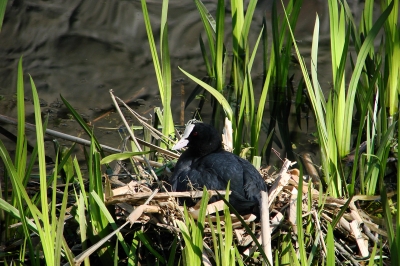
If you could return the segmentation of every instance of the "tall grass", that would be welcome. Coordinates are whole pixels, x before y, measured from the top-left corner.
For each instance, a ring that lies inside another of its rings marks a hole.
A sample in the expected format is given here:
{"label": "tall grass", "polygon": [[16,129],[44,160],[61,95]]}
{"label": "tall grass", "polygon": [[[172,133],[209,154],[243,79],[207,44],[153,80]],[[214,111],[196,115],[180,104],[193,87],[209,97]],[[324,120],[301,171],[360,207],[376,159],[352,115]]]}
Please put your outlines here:
{"label": "tall grass", "polygon": [[[267,101],[267,96],[271,97],[270,104],[272,112],[267,134],[272,136],[275,130],[277,118],[281,118],[279,125],[282,140],[287,151],[293,157],[291,145],[288,133],[288,121],[290,106],[290,94],[287,90],[289,81],[288,72],[291,56],[292,40],[287,30],[288,24],[283,20],[282,25],[278,26],[277,9],[275,3],[273,9],[273,36],[271,54],[268,61],[268,43],[265,24],[260,30],[254,47],[250,47],[249,34],[257,1],[250,0],[246,8],[241,0],[231,0],[231,16],[232,32],[228,33],[232,40],[232,47],[226,47],[223,42],[225,35],[225,1],[218,1],[215,19],[200,0],[196,0],[195,2],[202,20],[207,38],[205,45],[202,36],[199,38],[207,74],[211,78],[209,84],[183,71],[187,75],[214,96],[217,101],[213,106],[213,120],[215,125],[220,120],[219,103],[225,111],[225,115],[231,120],[234,133],[234,153],[239,154],[245,146],[251,147],[251,157],[260,155],[260,147],[264,147],[263,151],[268,161],[272,142],[260,143],[260,137],[263,133],[262,126],[264,119],[264,113]],[[252,68],[254,64],[263,64],[265,69],[263,85],[261,89],[261,96],[259,100],[254,98],[256,89],[253,85]],[[290,14],[290,27],[295,28],[302,1],[289,1],[287,8]],[[257,60],[256,54],[261,43],[263,48],[262,60]],[[227,56],[229,52],[233,53],[231,59]],[[269,96],[269,89],[273,89]]]}
{"label": "tall grass", "polygon": [[[314,34],[311,71],[312,75],[312,83],[309,78],[307,69],[297,48],[296,53],[299,58],[309,96],[311,100],[317,121],[319,142],[321,146],[321,160],[329,194],[339,196],[345,193],[354,194],[355,176],[359,155],[357,149],[351,181],[349,187],[342,185],[347,183],[346,172],[346,167],[341,161],[345,155],[349,154],[351,146],[356,142],[356,149],[360,146],[361,135],[365,133],[364,122],[366,117],[374,118],[373,104],[370,100],[375,87],[368,84],[373,84],[379,74],[380,68],[372,68],[372,73],[363,75],[367,69],[366,62],[367,57],[371,55],[370,51],[374,49],[374,40],[380,30],[391,13],[393,6],[393,2],[387,7],[366,34],[365,39],[361,42],[362,33],[357,32],[351,12],[347,8],[346,2],[339,6],[336,0],[329,1],[331,36],[333,83],[333,89],[325,106],[318,80],[316,66],[319,22],[317,17]],[[350,35],[356,44],[357,60],[352,66],[353,70],[350,80],[349,86],[345,88],[344,70],[348,56]],[[371,187],[367,194],[376,193],[377,178],[379,170],[372,165],[373,170],[369,167],[368,171],[375,171],[369,177],[367,187]],[[352,140],[352,131],[354,119],[361,122],[357,137]],[[389,135],[384,134],[379,147],[388,147],[390,140]],[[386,160],[385,154],[378,149],[377,158],[381,162]],[[394,128],[392,126],[379,133],[382,134]],[[374,153],[372,145],[368,151],[370,155]],[[378,97],[386,97],[384,93]],[[372,119],[372,125],[377,122]],[[359,107],[356,113],[355,106]],[[365,14],[364,20],[368,19]],[[366,5],[371,4],[367,1]],[[379,53],[376,57],[380,57]]]}
{"label": "tall grass", "polygon": [[[35,113],[37,143],[31,161],[38,160],[39,166],[40,190],[38,195],[39,207],[36,204],[35,198],[31,199],[25,188],[27,181],[31,174],[32,168],[30,167],[26,168],[27,162],[27,142],[25,137],[24,118],[24,92],[22,66],[22,57],[18,64],[17,94],[18,118],[21,123],[18,126],[18,138],[16,152],[15,162],[13,163],[6,149],[0,140],[0,155],[5,165],[13,188],[11,205],[2,199],[2,204],[5,208],[6,214],[7,227],[12,224],[13,218],[18,218],[22,223],[22,228],[15,230],[16,234],[22,236],[28,247],[31,264],[39,265],[40,263],[38,250],[35,248],[30,235],[30,229],[39,235],[45,262],[49,265],[56,265],[60,263],[61,255],[61,247],[66,248],[63,235],[64,217],[68,194],[66,189],[61,204],[61,214],[57,215],[56,211],[55,190],[51,194],[49,203],[47,191],[50,186],[55,187],[57,179],[55,171],[49,181],[47,178],[45,160],[44,148],[43,127],[46,125],[42,123],[39,100],[35,85],[31,77],[31,83]],[[22,248],[21,254],[25,254],[25,244]],[[32,217],[34,222],[30,222],[27,217]],[[68,179],[65,188],[68,189]],[[12,209],[16,205],[18,209]],[[8,237],[12,237],[11,231]],[[56,163],[56,170],[58,166]]]}
{"label": "tall grass", "polygon": [[[143,14],[152,57],[157,80],[163,107],[163,111],[161,121],[163,133],[166,136],[174,135],[174,125],[171,110],[171,72],[168,39],[168,27],[167,23],[168,7],[168,0],[163,0],[162,3],[161,28],[160,35],[160,57],[158,54],[154,39],[146,2],[145,0],[141,0]],[[166,148],[165,144],[161,143],[161,147]]]}
{"label": "tall grass", "polygon": [[[218,0],[215,19],[200,0],[194,0],[205,29],[206,41],[200,36],[199,41],[209,80],[202,80],[182,70],[185,74],[210,93],[215,99],[213,107],[214,123],[219,120],[222,111],[234,124],[234,152],[238,153],[246,146],[251,146],[251,156],[268,156],[270,142],[260,143],[262,133],[270,140],[277,126],[285,149],[291,151],[288,122],[291,101],[289,69],[293,49],[299,62],[304,82],[317,126],[317,135],[321,155],[322,183],[316,212],[310,208],[314,200],[310,195],[306,200],[310,207],[307,214],[303,213],[303,194],[299,192],[297,198],[297,232],[289,230],[290,234],[276,234],[275,264],[335,264],[335,253],[331,252],[322,257],[321,238],[330,252],[335,249],[335,226],[350,203],[349,199],[337,217],[327,224],[324,237],[308,214],[314,212],[319,219],[327,195],[336,197],[380,194],[384,220],[393,265],[399,265],[398,252],[400,241],[396,234],[400,229],[399,207],[393,205],[388,197],[385,182],[389,156],[399,151],[398,101],[400,68],[398,60],[400,49],[398,18],[398,0],[381,1],[382,12],[374,22],[373,1],[367,0],[358,26],[346,1],[329,0],[332,69],[333,79],[328,98],[324,98],[318,75],[319,19],[316,15],[311,51],[311,64],[308,68],[299,50],[293,33],[303,1],[289,1],[284,8],[285,17],[279,18],[275,1],[273,7],[272,40],[268,43],[265,24],[258,31],[258,37],[253,48],[249,43],[249,33],[257,1],[250,0],[247,7],[239,0],[231,0],[232,48],[224,45],[225,29],[225,1]],[[159,253],[144,230],[138,230],[128,239],[129,233],[123,235],[120,231],[127,223],[119,227],[104,203],[104,196],[110,193],[108,180],[103,181],[101,164],[107,165],[111,158],[106,158],[92,131],[64,98],[63,102],[91,138],[90,150],[84,150],[88,171],[88,185],[84,180],[78,161],[71,156],[74,145],[64,153],[57,148],[54,170],[48,174],[45,163],[44,132],[46,125],[41,116],[38,94],[32,77],[30,81],[35,109],[36,147],[29,158],[25,130],[24,83],[21,57],[18,65],[17,88],[18,127],[15,157],[12,158],[0,140],[0,156],[6,167],[7,179],[12,183],[5,186],[5,194],[0,197],[0,207],[4,212],[6,228],[18,221],[22,225],[6,232],[5,238],[20,237],[23,241],[19,253],[20,262],[28,258],[31,265],[58,265],[62,262],[90,265],[89,257],[94,251],[105,265],[117,264],[120,257],[126,257],[129,265],[138,264],[141,246],[154,257],[158,264],[175,265],[179,259],[181,264],[201,265],[205,256],[204,234],[206,226],[210,227],[213,252],[211,256],[216,265],[246,264],[234,243],[229,208],[224,209],[225,229],[217,213],[215,225],[206,215],[207,194],[204,189],[199,218],[196,222],[185,210],[184,220],[176,222],[181,232],[172,242],[168,260]],[[173,134],[173,121],[170,107],[171,95],[171,74],[168,41],[168,1],[163,1],[162,9],[159,53],[156,47],[145,0],[141,0],[146,28],[163,106],[161,122],[165,137]],[[78,224],[80,234],[78,241],[82,246],[82,253],[72,251],[66,238],[65,219],[68,212]],[[264,70],[264,78],[259,101],[255,98],[252,69],[258,62],[256,54],[261,44],[263,51],[262,62]],[[40,189],[33,198],[28,195],[26,187],[36,163],[39,169]],[[264,263],[270,263],[248,225],[239,217],[258,248]],[[62,198],[56,199],[56,185],[62,172],[64,186]],[[271,109],[271,120],[265,132],[262,126],[265,121],[264,113],[267,106]],[[354,161],[346,164],[342,159],[354,148]],[[40,246],[36,245],[30,236],[32,232],[40,238]],[[381,31],[381,44],[377,49],[373,43]],[[397,186],[397,201],[400,200],[400,188]],[[351,72],[345,73],[346,66],[350,66]],[[397,185],[400,180],[400,174],[397,170]],[[295,241],[302,245],[297,251]],[[125,154],[112,158],[127,158]],[[365,140],[365,151],[360,148]],[[226,56],[232,50],[232,59]],[[299,189],[304,183],[300,177]],[[353,46],[355,53],[348,53]],[[73,195],[74,201],[70,201],[69,195]],[[379,245],[381,255],[383,245]]]}

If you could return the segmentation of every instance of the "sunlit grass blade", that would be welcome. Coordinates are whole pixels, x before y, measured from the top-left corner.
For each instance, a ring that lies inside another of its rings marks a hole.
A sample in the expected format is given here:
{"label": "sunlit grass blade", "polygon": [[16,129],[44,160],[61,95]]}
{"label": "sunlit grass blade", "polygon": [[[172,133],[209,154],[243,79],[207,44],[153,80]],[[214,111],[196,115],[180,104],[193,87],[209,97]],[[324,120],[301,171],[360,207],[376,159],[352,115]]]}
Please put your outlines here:
{"label": "sunlit grass blade", "polygon": [[[346,98],[345,81],[344,68],[347,58],[347,53],[346,53],[348,44],[349,34],[346,30],[347,28],[345,22],[346,22],[345,11],[341,3],[335,0],[330,0],[328,4],[330,21],[330,34],[332,67],[333,85],[333,93],[331,99],[334,103],[335,108],[331,109],[333,114],[331,118],[333,118],[335,122],[331,130],[334,130],[338,148],[338,152],[341,157],[348,153],[350,148],[345,138],[347,133],[343,131],[342,124],[343,126],[344,116],[348,116],[348,113],[345,113],[345,102]],[[336,161],[335,157],[332,157],[332,162],[336,165]]]}
{"label": "sunlit grass blade", "polygon": [[[351,77],[348,89],[346,100],[345,114],[352,114],[354,106],[354,99],[356,95],[359,79],[362,71],[364,67],[364,63],[367,56],[369,52],[374,45],[374,40],[376,36],[384,24],[388,17],[393,7],[393,0],[390,5],[386,9],[379,17],[371,29],[362,45],[356,61],[354,70]],[[345,141],[346,147],[350,147],[350,143],[352,123],[352,116],[346,115],[342,122]]]}
{"label": "sunlit grass blade", "polygon": [[17,144],[15,154],[15,166],[17,170],[20,177],[24,176],[26,165],[26,149],[25,126],[25,104],[23,72],[22,65],[22,57],[18,61],[17,84],[17,99],[18,121],[18,127],[17,131],[18,133],[17,140]]}
{"label": "sunlit grass blade", "polygon": [[142,152],[126,152],[117,154],[113,154],[108,156],[104,158],[100,161],[100,164],[107,164],[113,161],[118,160],[124,160],[132,157],[133,156],[149,154],[150,153],[155,151],[144,151]]}
{"label": "sunlit grass blade", "polygon": [[[55,241],[55,245],[54,249],[55,255],[55,262],[56,264],[61,262],[61,253],[62,247],[67,248],[66,243],[66,242],[59,240],[64,238],[63,233],[64,235],[64,227],[65,223],[64,219],[65,217],[68,198],[68,187],[70,179],[71,178],[67,178],[62,199],[61,206],[59,213],[58,222],[56,216],[56,212],[52,218],[54,219],[54,227],[56,228]],[[67,177],[73,175],[72,161],[68,162],[71,164],[67,171]],[[53,174],[55,175],[53,179],[55,185],[57,181],[57,178],[56,173]],[[52,206],[56,206],[57,202],[58,201],[54,200],[52,202]],[[53,190],[56,191],[55,186],[54,184],[53,186]],[[54,191],[54,197],[56,193]]]}
{"label": "sunlit grass blade", "polygon": [[[172,119],[171,104],[171,96],[172,98],[171,89],[171,70],[169,49],[168,40],[168,27],[167,23],[168,7],[168,0],[163,0],[162,5],[161,28],[160,36],[161,42],[160,41],[161,61],[162,65],[163,85],[164,89],[163,100],[163,119],[164,117],[163,126],[163,134],[166,136],[174,135],[174,124]],[[161,147],[166,146],[162,144]]]}
{"label": "sunlit grass blade", "polygon": [[[232,34],[233,50],[234,56],[238,59],[242,58],[244,55],[245,50],[244,43],[245,39],[243,38],[242,37],[242,30],[244,22],[244,16],[243,3],[242,1],[232,0],[231,2],[232,24]],[[236,63],[240,64],[243,62],[238,62]]]}
{"label": "sunlit grass blade", "polygon": [[[201,0],[195,0],[195,3],[202,21],[207,36],[209,51],[210,49],[211,62],[215,62],[216,51],[215,44],[216,22]],[[211,77],[215,77],[214,67],[211,68],[213,72],[209,72]]]}
{"label": "sunlit grass blade", "polygon": [[199,211],[199,213],[196,223],[194,220],[189,214],[186,207],[184,209],[184,218],[185,222],[177,220],[177,224],[181,231],[186,246],[183,250],[183,255],[184,265],[201,265],[202,261],[203,243],[204,229],[206,210],[209,198],[206,188],[204,188]]}
{"label": "sunlit grass blade", "polygon": [[242,38],[243,42],[247,42],[248,38],[248,36],[254,13],[255,10],[257,5],[258,0],[250,0],[248,4],[244,20],[242,28]]}
{"label": "sunlit grass blade", "polygon": [[399,0],[392,0],[388,6],[389,1],[381,1],[381,5],[382,9],[387,9],[391,6],[393,6],[389,15],[385,23],[385,35],[386,39],[385,46],[386,51],[387,59],[385,63],[387,68],[385,72],[385,76],[389,79],[388,80],[386,88],[388,92],[386,95],[386,105],[389,109],[390,123],[392,123],[393,116],[398,109],[398,96],[400,85],[399,79],[400,75],[400,64],[398,59],[400,56],[400,36],[399,32],[400,28],[398,23],[399,5]]}
{"label": "sunlit grass blade", "polygon": [[[19,220],[22,220],[22,218],[21,214],[18,209],[13,206],[9,203],[4,200],[5,199],[0,198],[0,209],[1,209],[8,213],[13,217]],[[37,232],[37,228],[35,223],[29,219],[25,219],[25,221],[29,229],[35,232]]]}
{"label": "sunlit grass blade", "polygon": [[75,157],[73,161],[73,163],[80,189],[80,193],[82,193],[83,199],[85,203],[86,208],[89,209],[89,207],[88,198],[86,194],[84,182],[80,168],[77,158]]}
{"label": "sunlit grass blade", "polygon": [[[218,0],[216,15],[216,36],[214,65],[215,73],[215,79],[216,81],[215,85],[215,89],[222,94],[224,90],[225,86],[226,69],[225,66],[227,58],[225,54],[226,51],[224,46],[225,30],[225,0]],[[220,105],[213,105],[213,122],[214,126],[218,127],[220,119]],[[232,124],[236,123],[232,120],[231,120]]]}
{"label": "sunlit grass blade", "polygon": [[[268,70],[266,70],[267,66],[267,60],[266,62],[267,52],[267,42],[266,25],[264,24],[262,33],[263,35],[263,45],[264,63],[265,73],[266,73],[264,82],[263,86],[256,115],[254,126],[253,125],[254,130],[253,134],[255,139],[254,140],[255,143],[258,143],[259,141],[260,134],[257,134],[257,132],[261,133],[261,127],[263,120],[264,112],[267,101],[268,91],[269,93],[269,88],[273,81],[273,75],[275,58],[274,53],[271,53]],[[270,137],[272,137],[274,130],[270,130]],[[254,148],[258,149],[258,145],[254,145]],[[254,154],[259,155],[256,150]]]}
{"label": "sunlit grass blade", "polygon": [[[321,89],[318,87],[313,87],[304,60],[301,55],[298,48],[296,42],[292,42],[294,47],[299,61],[301,70],[303,74],[304,80],[313,109],[315,115],[318,133],[318,136],[322,159],[324,172],[329,178],[330,173],[331,174],[329,170],[331,162],[330,150],[328,143],[328,131],[326,126],[326,122],[325,117],[324,107],[325,105],[325,99],[321,97],[323,94],[317,90]],[[314,31],[313,41],[313,45],[318,38],[318,31]],[[289,27],[289,31],[293,40],[295,40],[292,30]],[[318,29],[319,22],[317,17],[316,24]],[[286,21],[288,19],[287,14],[285,10]],[[312,61],[316,61],[318,58],[312,58]],[[314,52],[311,54],[316,55],[316,53]],[[333,161],[336,161],[335,157]]]}
{"label": "sunlit grass blade", "polygon": [[[118,228],[118,226],[115,221],[111,214],[104,203],[103,199],[94,191],[93,190],[90,194],[96,202],[99,207],[100,210],[104,216],[107,220],[107,221],[111,226],[113,230],[117,230]],[[129,256],[129,249],[124,239],[123,235],[119,232],[116,233],[118,239],[122,246],[127,256],[128,254]]]}
{"label": "sunlit grass blade", "polygon": [[[219,245],[218,239],[216,233],[214,226],[210,226],[211,234],[212,241],[214,250],[214,255],[213,257],[215,261],[217,266],[220,266],[221,259]],[[208,216],[208,223],[211,225],[213,225],[212,221],[210,216]],[[220,214],[216,213],[217,216],[216,219],[219,219],[219,215]]]}
{"label": "sunlit grass blade", "polygon": [[[98,152],[93,149],[93,144],[91,152],[93,169],[92,170],[93,175],[91,176],[93,181],[92,186],[92,190],[89,191],[92,193],[97,193],[97,195],[103,195],[103,184],[102,173],[100,163],[100,156]],[[103,211],[101,211],[101,206],[97,203],[94,202],[95,198],[94,197],[90,197],[88,198],[92,199],[92,203],[90,207],[91,211],[94,211],[93,207],[94,208],[95,208],[97,216],[97,221],[96,219],[97,226],[96,231],[101,232],[102,232],[101,236],[103,236],[108,233],[102,231],[108,231],[106,230],[108,223],[107,219],[105,216]],[[104,198],[102,198],[102,202],[104,202]]]}
{"label": "sunlit grass blade", "polygon": [[[82,190],[77,196],[76,194],[77,202],[77,210],[78,218],[80,233],[80,237],[82,245],[82,250],[87,250],[88,246],[87,245],[88,240],[87,233],[87,229],[88,225],[86,221],[85,210],[85,202],[83,197]],[[85,258],[84,263],[86,265],[90,265],[89,260],[89,258]],[[86,205],[88,207],[87,202]]]}
{"label": "sunlit grass blade", "polygon": [[160,64],[154,39],[152,29],[148,12],[147,7],[146,0],[141,0],[142,10],[143,15],[147,33],[148,39],[153,60],[154,67],[159,89],[161,95],[164,95],[163,77]]}
{"label": "sunlit grass blade", "polygon": [[235,215],[241,223],[244,228],[249,235],[250,235],[258,249],[264,260],[269,265],[271,264],[269,263],[266,255],[261,245],[252,231],[250,227],[249,227],[241,216],[227,200],[218,193],[218,191],[216,191],[217,193],[224,202],[229,208],[230,212],[231,213],[235,214]]}
{"label": "sunlit grass blade", "polygon": [[333,266],[335,265],[335,254],[334,249],[335,251],[334,242],[334,238],[332,226],[328,223],[328,231],[326,239],[326,246],[328,251],[329,249],[329,252],[327,252],[327,261],[326,265]]}
{"label": "sunlit grass blade", "polygon": [[43,125],[41,116],[40,103],[35,84],[34,83],[32,77],[30,77],[32,92],[33,99],[35,111],[36,137],[38,149],[38,158],[39,168],[40,184],[41,208],[42,217],[41,221],[43,224],[43,231],[40,230],[40,236],[46,261],[49,264],[55,263],[54,250],[54,244],[56,232],[52,228],[48,214],[49,214],[47,192],[47,185],[46,164],[45,159],[44,140]]}
{"label": "sunlit grass blade", "polygon": [[[171,110],[171,72],[168,39],[167,19],[168,9],[168,0],[163,0],[162,6],[161,23],[160,42],[161,66],[159,59],[154,39],[153,33],[147,8],[146,0],[141,0],[142,10],[152,57],[159,89],[163,106],[163,112],[162,121],[163,127],[162,131],[165,136],[169,136],[174,134],[174,127]],[[162,148],[166,147],[165,143],[161,143]]]}
{"label": "sunlit grass blade", "polygon": [[375,257],[377,249],[377,244],[379,244],[375,242],[374,244],[373,251],[372,249],[369,261],[368,266],[374,266],[375,264]]}

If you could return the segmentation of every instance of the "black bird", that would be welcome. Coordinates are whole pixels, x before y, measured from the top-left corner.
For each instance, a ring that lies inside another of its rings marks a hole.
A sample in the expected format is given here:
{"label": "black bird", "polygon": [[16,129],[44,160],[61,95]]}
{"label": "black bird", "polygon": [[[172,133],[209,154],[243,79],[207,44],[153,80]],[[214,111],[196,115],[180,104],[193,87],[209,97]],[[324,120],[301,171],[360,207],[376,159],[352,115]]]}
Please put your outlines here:
{"label": "black bird", "polygon": [[[229,180],[231,193],[229,197],[229,201],[238,212],[242,214],[251,212],[260,202],[260,191],[267,191],[266,184],[260,174],[251,163],[232,153],[225,151],[222,147],[222,143],[220,135],[216,129],[212,126],[198,121],[190,121],[186,127],[184,134],[181,139],[172,149],[179,149],[187,147],[178,160],[174,171],[170,181],[173,191],[189,191],[193,189],[202,190],[204,185],[209,190],[225,190]],[[210,199],[214,201],[217,199]]]}

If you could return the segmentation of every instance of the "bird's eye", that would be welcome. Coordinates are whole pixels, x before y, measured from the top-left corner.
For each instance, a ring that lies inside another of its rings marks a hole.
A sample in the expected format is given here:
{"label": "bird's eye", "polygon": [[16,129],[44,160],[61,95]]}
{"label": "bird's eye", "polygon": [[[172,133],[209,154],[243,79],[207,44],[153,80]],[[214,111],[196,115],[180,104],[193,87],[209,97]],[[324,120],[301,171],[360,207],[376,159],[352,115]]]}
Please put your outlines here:
{"label": "bird's eye", "polygon": [[193,132],[192,134],[193,136],[197,136],[198,134],[198,132]]}

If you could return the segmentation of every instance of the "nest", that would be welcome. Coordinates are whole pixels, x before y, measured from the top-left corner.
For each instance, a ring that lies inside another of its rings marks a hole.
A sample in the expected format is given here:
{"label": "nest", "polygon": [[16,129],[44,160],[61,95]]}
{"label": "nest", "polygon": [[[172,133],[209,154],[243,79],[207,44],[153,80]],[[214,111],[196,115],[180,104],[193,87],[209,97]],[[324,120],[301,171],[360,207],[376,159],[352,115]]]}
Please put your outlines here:
{"label": "nest", "polygon": [[[325,259],[328,253],[325,240],[328,233],[328,227],[333,227],[336,262],[358,265],[360,260],[364,260],[370,257],[373,246],[382,238],[386,238],[386,233],[380,227],[377,220],[361,209],[357,207],[359,201],[373,201],[379,199],[379,197],[356,196],[351,199],[339,199],[327,196],[314,187],[315,183],[303,181],[302,187],[299,187],[299,171],[296,169],[288,171],[291,161],[286,160],[283,167],[279,173],[268,174],[269,167],[259,170],[270,187],[267,200],[263,200],[261,208],[261,218],[254,214],[250,214],[240,218],[235,215],[231,214],[232,225],[235,243],[243,259],[251,264],[258,265],[263,261],[262,255],[254,256],[255,252],[259,251],[260,243],[264,248],[264,252],[272,258],[281,241],[280,235],[287,235],[295,248],[295,252],[299,253],[301,248],[309,249],[313,246],[318,248],[321,260]],[[177,221],[185,222],[184,206],[180,206],[177,199],[182,197],[201,198],[202,191],[174,192],[161,192],[157,189],[152,190],[142,182],[132,181],[128,184],[112,190],[112,194],[105,199],[106,205],[115,205],[118,210],[120,219],[129,221],[129,223],[146,225],[151,224],[169,231],[179,236],[180,232]],[[209,253],[205,252],[203,258],[204,265],[212,265],[213,258],[212,243],[212,230],[216,230],[217,224],[216,213],[224,210],[225,203],[221,200],[207,205],[207,215],[204,232],[204,241],[205,249],[209,248]],[[194,219],[198,218],[200,202],[195,206],[187,209],[188,214]],[[210,197],[219,194],[224,195],[225,191],[208,191]],[[223,232],[225,229],[224,216],[220,216],[219,221]],[[302,228],[298,228],[297,216],[302,218]],[[305,242],[299,242],[299,234],[300,230],[303,236],[301,239]],[[300,193],[302,198],[300,208],[298,205]],[[268,222],[263,222],[264,217],[270,217]],[[245,228],[251,228],[253,236]],[[307,235],[311,231],[316,232],[311,235]],[[319,236],[312,240],[311,236]],[[263,241],[267,241],[267,245],[263,245]]]}

